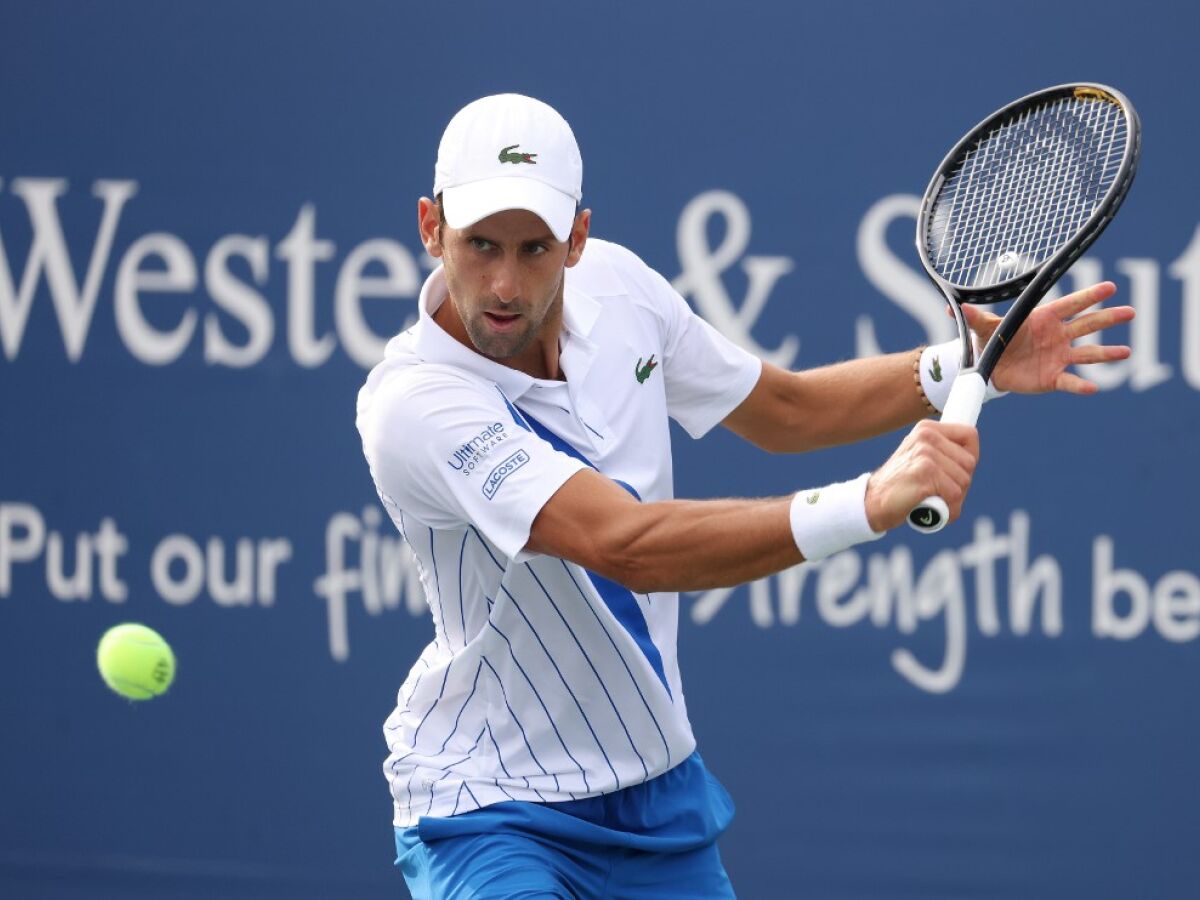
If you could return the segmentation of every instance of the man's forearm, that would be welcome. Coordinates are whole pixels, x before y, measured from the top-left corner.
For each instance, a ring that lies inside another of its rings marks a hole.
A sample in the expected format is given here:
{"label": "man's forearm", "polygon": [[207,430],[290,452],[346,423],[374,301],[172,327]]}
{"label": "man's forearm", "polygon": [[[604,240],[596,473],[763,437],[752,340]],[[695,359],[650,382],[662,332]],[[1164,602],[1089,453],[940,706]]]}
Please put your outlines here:
{"label": "man's forearm", "polygon": [[736,585],[787,568],[804,560],[791,533],[790,498],[640,502],[600,473],[584,470],[569,479],[546,504],[533,522],[527,550],[568,559],[638,592],[692,590]]}
{"label": "man's forearm", "polygon": [[971,426],[926,422],[911,430],[886,462],[869,477],[801,491],[787,498],[640,502],[619,485],[595,470],[583,469],[568,478],[546,502],[533,521],[526,550],[570,560],[638,592],[698,590],[737,585],[786,569],[809,558],[819,560],[898,526],[922,499],[936,494],[948,502],[952,519],[958,515],[978,457],[978,434]]}
{"label": "man's forearm", "polygon": [[620,531],[604,536],[611,551],[607,561],[616,565],[615,579],[639,592],[697,590],[733,586],[763,577],[804,561],[795,543],[789,521],[790,498],[746,500],[668,501],[646,504],[619,525]]}

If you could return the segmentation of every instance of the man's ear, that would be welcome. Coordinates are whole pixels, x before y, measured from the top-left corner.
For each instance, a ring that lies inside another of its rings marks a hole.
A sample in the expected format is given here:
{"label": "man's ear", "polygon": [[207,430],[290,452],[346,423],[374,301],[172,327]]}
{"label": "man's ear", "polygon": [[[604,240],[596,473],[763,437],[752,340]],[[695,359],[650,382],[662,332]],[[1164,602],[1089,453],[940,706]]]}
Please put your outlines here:
{"label": "man's ear", "polygon": [[590,228],[591,211],[586,209],[578,212],[572,225],[571,232],[568,238],[569,248],[565,266],[571,267],[577,264],[583,253]]}
{"label": "man's ear", "polygon": [[443,254],[441,239],[442,214],[439,206],[432,200],[426,197],[421,197],[418,202],[418,227],[421,240],[428,254],[435,258],[440,258]]}

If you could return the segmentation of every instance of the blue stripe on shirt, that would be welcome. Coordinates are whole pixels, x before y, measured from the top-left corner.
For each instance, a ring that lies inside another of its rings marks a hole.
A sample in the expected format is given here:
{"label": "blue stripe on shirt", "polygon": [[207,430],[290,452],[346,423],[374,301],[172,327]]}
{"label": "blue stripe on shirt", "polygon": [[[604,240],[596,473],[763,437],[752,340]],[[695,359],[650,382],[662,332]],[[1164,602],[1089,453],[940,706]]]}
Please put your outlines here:
{"label": "blue stripe on shirt", "polygon": [[502,390],[496,385],[497,390],[503,399],[507,408],[512,416],[516,424],[528,431],[532,430],[522,414],[517,409],[509,400]]}
{"label": "blue stripe on shirt", "polygon": [[471,690],[467,697],[460,708],[456,717],[451,731],[446,737],[438,753],[439,755],[444,752],[450,740],[457,731],[463,713],[474,696],[478,686],[480,672],[482,668],[482,661],[477,669]]}
{"label": "blue stripe on shirt", "polygon": [[488,545],[489,544],[473,525],[469,525],[468,528],[479,540],[481,544],[493,562],[499,569],[503,571],[505,567],[498,561]]}
{"label": "blue stripe on shirt", "polygon": [[[606,605],[639,646],[669,694],[671,694],[660,652],[651,639],[645,617],[632,592],[627,588],[597,574],[585,569],[589,578]],[[557,450],[582,462],[594,470],[598,470],[579,450],[527,414],[523,414],[524,420],[532,431]],[[640,497],[634,488],[624,482],[616,481],[639,501]]]}
{"label": "blue stripe on shirt", "polygon": [[581,596],[585,605],[596,619],[626,670],[644,706],[662,741],[667,754],[668,764],[672,764],[671,751],[665,735],[628,663],[616,644],[614,639],[593,607],[591,599],[584,591],[571,572],[570,567],[565,560],[559,560],[564,570]]}
{"label": "blue stripe on shirt", "polygon": [[[629,675],[650,718],[664,745],[667,755],[669,765],[671,761],[671,754],[669,746],[662,729],[652,711],[638,683],[631,670],[627,661],[606,627],[592,606],[591,600],[584,593],[564,560],[559,560],[571,581],[583,598],[588,609],[596,619],[602,630],[609,641],[618,657],[621,661],[623,666]],[[603,690],[609,698],[610,703],[613,703],[611,696],[592,663],[572,630],[566,621],[558,607],[553,600],[543,584],[533,571],[530,565],[526,562],[526,567],[542,591],[550,601],[551,605],[562,620],[581,652],[599,681]],[[636,747],[625,723],[619,712],[617,712],[615,704],[613,704],[613,708],[621,725],[630,741],[631,745],[638,756],[645,772],[648,776],[648,771],[644,759]],[[487,547],[486,543],[473,526],[469,526],[479,539],[485,550],[499,570],[505,571],[505,567],[499,562]],[[524,619],[524,613],[516,603],[514,598],[514,606]],[[511,598],[513,597],[501,583],[500,588]],[[600,747],[602,754],[604,754],[607,762],[608,757],[604,750],[602,744]],[[534,630],[535,637],[541,642],[540,638]],[[488,603],[490,609],[491,603],[489,599]],[[590,731],[591,729],[590,721],[588,725]],[[655,647],[654,651],[657,655],[657,650]],[[598,746],[601,743],[597,739]],[[617,775],[614,770],[614,777]],[[665,677],[660,674],[660,678]],[[564,686],[566,683],[564,678]],[[530,627],[532,632],[532,625]],[[670,694],[669,687],[668,694]],[[612,768],[610,762],[610,769]],[[528,625],[528,619],[526,621]]]}
{"label": "blue stripe on shirt", "polygon": [[[590,788],[584,768],[570,751],[544,701],[528,674],[515,655],[515,651],[509,638],[497,627],[495,623],[489,620],[488,625],[505,641],[512,659],[526,681],[542,709],[552,729],[558,738],[566,754],[578,768],[583,780],[585,791],[590,793]],[[558,783],[555,775],[556,787]],[[513,595],[508,594],[511,600]]]}
{"label": "blue stripe on shirt", "polygon": [[[584,659],[595,676],[622,728],[633,750],[638,757],[646,777],[650,777],[645,761],[637,747],[621,714],[604,681],[573,630],[551,595],[535,572],[530,564],[526,563],[527,569],[568,631]],[[621,787],[619,777],[616,786]]]}
{"label": "blue stripe on shirt", "polygon": [[[524,728],[508,700],[507,693],[503,681],[487,657],[483,655],[482,660],[489,668],[496,680],[509,713],[521,734],[531,758],[544,775],[554,778],[556,791],[561,790],[557,776],[548,772],[538,759],[528,738]],[[490,724],[489,725],[489,735],[491,735]]]}
{"label": "blue stripe on shirt", "polygon": [[446,667],[442,684],[437,697],[433,703],[423,716],[414,733],[411,744],[413,748],[413,752],[416,752],[419,733],[429,716],[437,706],[443,696],[448,679],[449,672],[456,657],[452,657]]}
{"label": "blue stripe on shirt", "polygon": [[463,645],[465,647],[467,640],[465,625],[465,607],[462,582],[463,562],[465,551],[465,547],[468,536],[468,532],[464,530],[462,543],[460,547],[460,555],[458,573],[458,580],[460,611],[460,621]]}
{"label": "blue stripe on shirt", "polygon": [[[488,735],[496,751],[497,758],[503,771],[508,779],[513,778],[504,762],[503,757],[498,744],[490,727],[490,721],[485,720],[485,726]],[[541,793],[531,787],[527,776],[522,776],[526,787],[532,790],[541,800],[545,799]],[[508,796],[508,793],[500,784],[498,780],[494,779],[498,787]],[[513,799],[510,794],[510,799]]]}
{"label": "blue stripe on shirt", "polygon": [[[501,589],[508,595],[513,605],[544,652],[548,660],[558,675],[564,687],[574,702],[584,722],[596,743],[616,783],[620,788],[620,779],[615,770],[604,746],[591,723],[583,707],[570,684],[563,674],[559,666],[540,635],[511,592],[501,585]],[[586,776],[584,775],[585,786],[588,790]],[[575,634],[571,633],[573,639]],[[564,626],[566,623],[564,618]]]}
{"label": "blue stripe on shirt", "polygon": [[443,602],[440,590],[440,584],[437,567],[434,543],[435,535],[432,526],[430,529],[430,548],[434,579],[437,596],[437,602],[439,617],[441,621],[441,628],[442,634],[446,641],[447,651],[451,648],[448,634],[445,627]]}

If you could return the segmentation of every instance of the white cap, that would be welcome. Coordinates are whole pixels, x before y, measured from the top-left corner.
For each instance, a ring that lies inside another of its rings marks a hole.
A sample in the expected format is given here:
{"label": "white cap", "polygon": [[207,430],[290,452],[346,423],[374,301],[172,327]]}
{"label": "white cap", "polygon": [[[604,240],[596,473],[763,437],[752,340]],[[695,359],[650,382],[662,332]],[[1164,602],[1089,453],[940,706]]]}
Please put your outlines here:
{"label": "white cap", "polygon": [[464,228],[492,214],[509,209],[525,209],[541,217],[559,241],[567,240],[582,193],[582,161],[577,142],[567,122],[554,109],[538,100],[515,94],[489,96],[468,104],[452,118],[441,139],[435,171],[434,195],[441,194],[445,220],[453,228]]}

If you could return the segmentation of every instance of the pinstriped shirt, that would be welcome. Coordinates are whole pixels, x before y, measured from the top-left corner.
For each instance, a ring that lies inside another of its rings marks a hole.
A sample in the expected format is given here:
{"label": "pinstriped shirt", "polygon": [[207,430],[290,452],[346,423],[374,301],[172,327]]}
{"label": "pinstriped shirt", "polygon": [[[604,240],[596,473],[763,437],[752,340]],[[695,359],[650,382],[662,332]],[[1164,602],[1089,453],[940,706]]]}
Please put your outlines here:
{"label": "pinstriped shirt", "polygon": [[566,381],[542,381],[487,359],[447,335],[430,317],[447,295],[442,270],[432,273],[421,292],[419,323],[394,338],[358,396],[357,423],[377,491],[392,520],[412,548],[432,615],[434,637],[415,663],[383,728],[390,752],[384,766],[395,804],[395,826],[413,826],[421,816],[449,816],[506,800],[557,802],[608,793],[646,781],[684,761],[695,748],[677,662],[678,595],[671,593],[638,594],[568,561],[526,552],[530,528],[539,510],[566,480],[584,468],[597,469],[646,503],[673,497],[668,417],[698,438],[745,399],[760,375],[761,364],[702,321],[658,274],[620,246],[591,238],[579,265],[567,270],[560,362]]}

